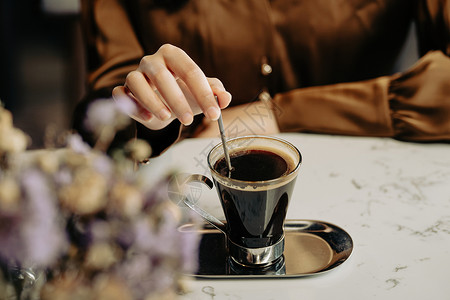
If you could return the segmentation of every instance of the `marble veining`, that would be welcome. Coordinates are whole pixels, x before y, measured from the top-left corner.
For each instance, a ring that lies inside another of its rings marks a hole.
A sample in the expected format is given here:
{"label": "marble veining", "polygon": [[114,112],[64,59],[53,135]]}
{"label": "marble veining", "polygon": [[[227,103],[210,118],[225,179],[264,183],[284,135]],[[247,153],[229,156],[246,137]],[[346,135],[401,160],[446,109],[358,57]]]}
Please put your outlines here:
{"label": "marble veining", "polygon": [[[303,154],[303,162],[288,212],[288,219],[314,219],[334,223],[347,231],[354,239],[354,250],[350,259],[334,270],[319,276],[285,280],[281,279],[261,280],[205,280],[187,279],[187,292],[179,299],[397,299],[450,299],[450,144],[426,144],[402,142],[386,138],[349,137],[305,134],[281,134],[280,136],[296,145]],[[185,140],[164,154],[161,159],[185,172],[209,175],[202,163],[209,148],[219,142],[219,138],[209,139]],[[202,190],[199,205],[220,217],[221,209],[215,191]]]}

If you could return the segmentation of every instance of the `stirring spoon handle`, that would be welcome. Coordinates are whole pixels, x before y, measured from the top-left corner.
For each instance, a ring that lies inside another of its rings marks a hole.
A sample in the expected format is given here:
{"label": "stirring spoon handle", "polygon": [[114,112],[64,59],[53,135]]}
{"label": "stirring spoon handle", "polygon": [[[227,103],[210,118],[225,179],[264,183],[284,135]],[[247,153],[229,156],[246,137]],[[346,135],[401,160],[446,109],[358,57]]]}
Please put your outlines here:
{"label": "stirring spoon handle", "polygon": [[[231,162],[230,159],[228,149],[226,145],[226,140],[223,123],[222,116],[222,114],[219,115],[218,121],[219,129],[223,147],[225,158],[229,172],[228,173],[230,174],[232,170]],[[217,96],[215,96],[217,102]]]}

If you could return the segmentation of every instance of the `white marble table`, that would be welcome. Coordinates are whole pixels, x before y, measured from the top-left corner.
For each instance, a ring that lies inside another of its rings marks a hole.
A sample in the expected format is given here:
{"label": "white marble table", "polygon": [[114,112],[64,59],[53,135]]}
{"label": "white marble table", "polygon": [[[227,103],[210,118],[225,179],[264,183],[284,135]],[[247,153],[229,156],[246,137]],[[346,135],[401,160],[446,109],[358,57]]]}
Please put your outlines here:
{"label": "white marble table", "polygon": [[[294,192],[294,196],[288,210],[288,219],[316,219],[336,224],[344,229],[352,236],[354,244],[353,253],[345,263],[329,272],[318,276],[290,279],[263,279],[215,280],[193,279],[187,281],[188,292],[179,299],[268,299],[450,299],[450,144],[420,144],[400,142],[391,139],[299,134],[282,134],[279,136],[296,145],[303,154],[303,162]],[[206,153],[219,139],[184,140],[160,157],[183,172],[210,174],[205,167]],[[223,216],[215,191],[205,190],[200,205],[218,216]]]}

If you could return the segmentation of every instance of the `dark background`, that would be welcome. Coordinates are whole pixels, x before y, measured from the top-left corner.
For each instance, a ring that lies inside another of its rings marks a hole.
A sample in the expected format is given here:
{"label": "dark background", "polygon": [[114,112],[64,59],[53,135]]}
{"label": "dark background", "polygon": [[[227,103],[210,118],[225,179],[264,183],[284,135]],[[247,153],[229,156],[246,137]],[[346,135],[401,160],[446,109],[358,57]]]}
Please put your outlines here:
{"label": "dark background", "polygon": [[14,125],[24,131],[31,136],[33,142],[31,148],[41,148],[44,143],[45,132],[50,129],[62,132],[70,128],[72,111],[74,106],[84,93],[84,56],[82,40],[79,23],[79,0],[1,0],[0,15],[1,28],[0,37],[0,68],[1,72],[0,89],[0,99],[5,107],[13,113]]}

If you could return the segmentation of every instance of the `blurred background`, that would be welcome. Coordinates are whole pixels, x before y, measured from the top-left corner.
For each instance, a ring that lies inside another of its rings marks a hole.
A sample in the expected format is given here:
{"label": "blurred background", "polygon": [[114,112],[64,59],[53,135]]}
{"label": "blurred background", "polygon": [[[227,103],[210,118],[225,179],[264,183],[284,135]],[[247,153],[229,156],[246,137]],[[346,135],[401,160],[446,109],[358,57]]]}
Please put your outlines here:
{"label": "blurred background", "polygon": [[0,15],[1,26],[0,39],[0,58],[1,62],[0,99],[5,107],[13,113],[15,126],[21,129],[31,136],[33,144],[30,148],[41,148],[44,144],[44,138],[46,131],[54,130],[61,132],[70,128],[72,111],[75,105],[84,93],[84,53],[79,20],[80,0],[1,0]]}
{"label": "blurred background", "polygon": [[[43,148],[46,132],[56,131],[61,132],[70,128],[72,114],[74,107],[84,94],[85,90],[84,74],[85,70],[85,60],[83,42],[80,26],[80,0],[0,0],[0,20],[1,24],[0,41],[0,68],[1,72],[0,89],[0,99],[6,108],[13,112],[15,126],[21,129],[31,136],[33,143],[30,149]],[[417,49],[414,32],[414,26],[411,24],[410,37],[405,44],[403,54],[399,58],[396,68],[397,71],[405,70],[417,60]]]}

